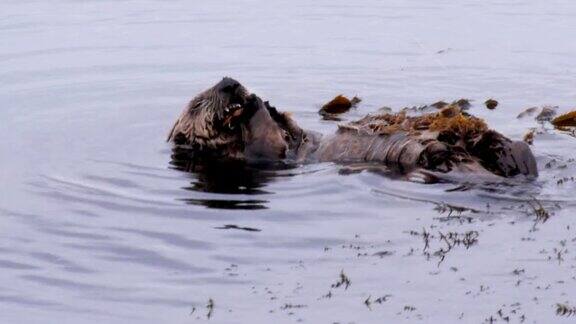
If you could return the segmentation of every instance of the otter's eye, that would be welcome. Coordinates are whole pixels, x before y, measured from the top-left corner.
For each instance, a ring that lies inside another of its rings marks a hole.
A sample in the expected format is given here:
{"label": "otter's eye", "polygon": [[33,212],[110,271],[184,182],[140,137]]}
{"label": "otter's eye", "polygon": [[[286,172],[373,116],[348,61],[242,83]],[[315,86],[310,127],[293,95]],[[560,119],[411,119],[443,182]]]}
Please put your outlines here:
{"label": "otter's eye", "polygon": [[291,140],[291,137],[289,133],[285,131],[284,134],[284,138],[286,142],[287,140],[287,142]]}
{"label": "otter's eye", "polygon": [[234,85],[229,85],[224,87],[223,89],[222,87],[222,91],[226,93],[233,93],[238,87],[238,85],[236,84],[232,84]]}

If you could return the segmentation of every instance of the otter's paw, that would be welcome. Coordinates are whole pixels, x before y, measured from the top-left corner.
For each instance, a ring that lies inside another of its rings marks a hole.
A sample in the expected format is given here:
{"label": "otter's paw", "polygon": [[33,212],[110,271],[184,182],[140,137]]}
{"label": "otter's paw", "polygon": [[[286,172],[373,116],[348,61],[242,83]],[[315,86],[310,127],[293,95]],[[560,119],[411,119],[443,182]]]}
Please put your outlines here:
{"label": "otter's paw", "polygon": [[233,130],[235,129],[238,122],[243,113],[243,109],[244,110],[242,105],[237,103],[236,103],[229,105],[224,108],[224,116],[223,123],[224,127],[228,129]]}

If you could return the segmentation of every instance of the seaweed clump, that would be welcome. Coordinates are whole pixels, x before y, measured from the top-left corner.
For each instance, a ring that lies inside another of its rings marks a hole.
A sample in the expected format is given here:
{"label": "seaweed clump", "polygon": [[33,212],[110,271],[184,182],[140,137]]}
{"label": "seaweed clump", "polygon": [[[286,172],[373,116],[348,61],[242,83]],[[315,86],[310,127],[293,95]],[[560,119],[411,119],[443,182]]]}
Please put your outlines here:
{"label": "seaweed clump", "polygon": [[485,101],[485,103],[486,107],[491,110],[495,109],[498,105],[498,101],[497,101],[493,99],[489,99]]}
{"label": "seaweed clump", "polygon": [[429,130],[441,132],[450,132],[465,138],[477,135],[479,133],[488,130],[486,123],[481,119],[471,116],[465,116],[460,112],[458,112],[450,116],[445,116],[441,114],[433,117]]}
{"label": "seaweed clump", "polygon": [[478,135],[488,130],[487,125],[482,119],[462,113],[460,109],[457,105],[450,105],[436,113],[431,113],[418,116],[408,116],[405,112],[395,113],[389,113],[374,115],[369,115],[359,120],[340,126],[341,130],[354,130],[361,133],[379,135],[389,135],[396,132],[401,131],[417,134],[423,131],[428,131],[437,133],[441,137],[449,137],[457,140],[461,139],[466,140]]}
{"label": "seaweed clump", "polygon": [[565,114],[559,116],[553,119],[551,122],[556,128],[575,127],[576,127],[576,111],[572,111]]}
{"label": "seaweed clump", "polygon": [[337,115],[345,113],[354,107],[358,105],[362,100],[356,96],[350,99],[342,95],[338,95],[333,99],[329,102],[322,106],[322,107],[318,113],[326,118],[324,119],[331,119],[331,117],[335,117]]}

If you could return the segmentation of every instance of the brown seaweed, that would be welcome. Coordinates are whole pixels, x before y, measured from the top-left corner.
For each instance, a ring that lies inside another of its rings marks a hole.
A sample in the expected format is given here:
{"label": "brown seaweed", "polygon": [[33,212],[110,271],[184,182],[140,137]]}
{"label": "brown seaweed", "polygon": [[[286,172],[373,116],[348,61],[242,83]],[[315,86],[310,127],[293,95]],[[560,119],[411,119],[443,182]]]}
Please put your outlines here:
{"label": "brown seaweed", "polygon": [[487,130],[488,128],[485,122],[481,119],[471,116],[464,115],[460,110],[459,106],[452,104],[437,113],[421,115],[422,116],[408,116],[403,112],[392,114],[387,114],[369,115],[359,120],[344,125],[340,125],[339,131],[351,131],[368,134],[373,134],[388,135],[396,132],[400,130],[411,132],[416,132],[424,130],[428,130],[436,132],[450,132],[459,137],[465,138]]}
{"label": "brown seaweed", "polygon": [[572,127],[576,127],[576,111],[572,111],[565,114],[559,116],[553,119],[551,122],[556,128]]}
{"label": "brown seaweed", "polygon": [[498,105],[498,101],[497,101],[493,99],[489,99],[485,101],[485,103],[486,107],[491,110],[495,109]]}
{"label": "brown seaweed", "polygon": [[355,107],[362,100],[356,96],[350,99],[342,95],[338,95],[333,99],[322,107],[319,112],[322,116],[329,115],[336,115],[345,113],[351,109],[349,108]]}
{"label": "brown seaweed", "polygon": [[471,106],[471,104],[469,99],[462,98],[460,99],[453,102],[453,103],[458,105],[463,111],[468,110]]}

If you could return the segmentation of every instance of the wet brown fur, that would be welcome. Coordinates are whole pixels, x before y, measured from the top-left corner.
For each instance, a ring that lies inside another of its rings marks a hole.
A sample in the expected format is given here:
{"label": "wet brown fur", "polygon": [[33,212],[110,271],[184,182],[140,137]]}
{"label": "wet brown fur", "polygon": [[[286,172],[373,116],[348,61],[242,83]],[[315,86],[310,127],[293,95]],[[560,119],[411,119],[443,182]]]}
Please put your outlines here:
{"label": "wet brown fur", "polygon": [[[247,89],[231,78],[225,78],[219,83],[196,96],[188,105],[177,120],[169,134],[168,141],[172,142],[178,146],[188,148],[195,152],[210,156],[238,159],[250,158],[255,159],[284,159],[290,150],[296,150],[305,139],[305,133],[294,121],[288,113],[279,112],[273,107],[256,96],[248,93]],[[238,108],[230,109],[230,104],[237,104]]]}
{"label": "wet brown fur", "polygon": [[[237,156],[242,149],[241,136],[239,131],[224,130],[224,109],[231,104],[229,95],[223,94],[218,90],[217,85],[204,91],[192,99],[176,121],[168,136],[167,141],[173,142],[178,145],[185,145],[198,150],[209,150],[213,151],[224,150],[230,155]],[[242,86],[237,91],[238,97],[245,99],[248,95],[248,91]]]}

